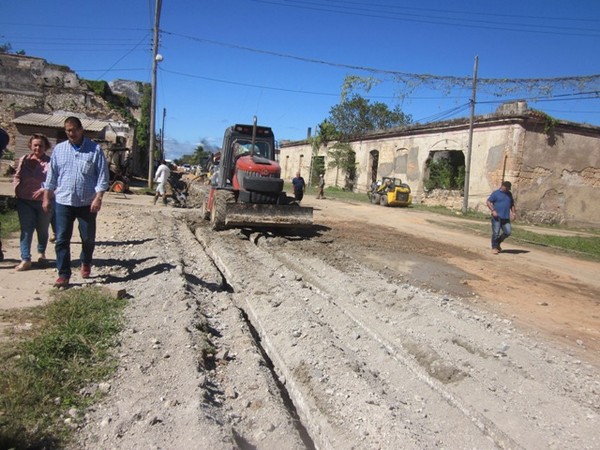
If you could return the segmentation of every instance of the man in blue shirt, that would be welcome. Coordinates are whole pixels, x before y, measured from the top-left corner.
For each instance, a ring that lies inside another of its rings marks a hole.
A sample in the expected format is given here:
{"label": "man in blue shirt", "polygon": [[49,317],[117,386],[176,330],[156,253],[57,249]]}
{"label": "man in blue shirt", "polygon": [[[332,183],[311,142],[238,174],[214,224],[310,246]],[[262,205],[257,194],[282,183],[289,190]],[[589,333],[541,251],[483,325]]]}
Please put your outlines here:
{"label": "man in blue shirt", "polygon": [[295,200],[299,202],[303,199],[303,197],[305,189],[305,181],[302,176],[301,178],[300,172],[296,172],[296,177],[292,179],[292,182]]}
{"label": "man in blue shirt", "polygon": [[511,233],[511,222],[516,216],[516,210],[513,197],[511,191],[511,182],[505,180],[499,189],[492,192],[487,201],[487,205],[491,212],[492,216],[491,218],[492,230],[491,244],[493,253],[498,254],[502,250],[500,245]]}
{"label": "man in blue shirt", "polygon": [[52,207],[52,193],[55,199],[56,241],[55,245],[58,276],[54,287],[67,287],[72,273],[70,246],[75,219],[78,220],[82,249],[80,256],[82,278],[88,278],[91,273],[91,265],[95,244],[97,214],[101,209],[104,192],[108,189],[109,179],[108,165],[104,153],[99,145],[84,136],[84,130],[80,119],[76,117],[69,117],[63,122],[68,140],[57,144],[53,150],[46,182],[43,203],[44,210],[49,211]]}

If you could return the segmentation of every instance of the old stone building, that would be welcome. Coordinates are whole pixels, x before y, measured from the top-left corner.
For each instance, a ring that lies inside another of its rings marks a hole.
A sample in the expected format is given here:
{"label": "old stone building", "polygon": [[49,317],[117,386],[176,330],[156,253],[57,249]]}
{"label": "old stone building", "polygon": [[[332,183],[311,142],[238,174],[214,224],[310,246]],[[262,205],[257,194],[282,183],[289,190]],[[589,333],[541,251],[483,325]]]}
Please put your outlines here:
{"label": "old stone building", "polygon": [[[561,223],[577,226],[600,227],[600,127],[586,125],[551,119],[543,113],[528,110],[523,101],[509,107],[500,108],[495,114],[476,117],[473,129],[473,149],[471,153],[468,204],[469,209],[485,211],[485,202],[491,191],[498,188],[504,179],[513,182],[513,192],[521,219],[537,223]],[[357,164],[357,175],[353,187],[355,192],[366,193],[372,182],[384,176],[399,177],[410,186],[416,202],[443,204],[459,210],[464,200],[460,190],[433,195],[426,188],[430,162],[440,158],[446,159],[457,165],[465,165],[469,138],[469,119],[457,120],[372,133],[350,142]],[[310,142],[306,141],[282,143],[280,161],[284,178],[291,179],[299,169],[305,176],[310,173],[313,157],[322,157],[328,167],[328,148],[313,149]],[[340,177],[335,168],[328,168],[325,175],[327,185],[340,184]]]}
{"label": "old stone building", "polygon": [[[44,59],[22,55],[0,54],[0,126],[9,132],[12,139],[8,149],[13,152],[17,158],[29,152],[27,144],[32,132],[45,133],[53,145],[67,138],[63,130],[64,119],[71,115],[79,117],[82,121],[87,136],[97,141],[102,145],[109,156],[120,160],[126,157],[124,150],[128,152],[136,152],[134,134],[134,127],[129,124],[122,113],[114,108],[67,67],[50,64]],[[136,161],[140,158],[132,158]]]}

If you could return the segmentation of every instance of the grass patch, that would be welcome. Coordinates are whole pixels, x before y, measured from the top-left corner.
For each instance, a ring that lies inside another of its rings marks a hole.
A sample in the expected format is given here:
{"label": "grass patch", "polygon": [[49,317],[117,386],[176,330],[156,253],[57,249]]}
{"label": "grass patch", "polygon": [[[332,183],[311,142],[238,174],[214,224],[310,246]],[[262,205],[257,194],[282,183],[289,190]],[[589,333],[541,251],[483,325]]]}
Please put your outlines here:
{"label": "grass patch", "polygon": [[[600,230],[594,229],[580,229],[551,225],[536,224],[535,227],[515,221],[510,241],[538,245],[565,252],[578,257],[600,261]],[[485,236],[491,233],[489,222],[489,214],[485,212],[479,212],[469,209],[466,214],[443,206],[428,206],[414,203],[409,207],[419,210],[460,219],[465,219],[463,224],[458,226],[479,236]],[[339,188],[330,187],[325,189],[325,197],[335,200],[369,203],[368,195],[345,191]],[[317,195],[318,187],[306,187],[306,195]],[[286,184],[285,188],[288,193],[292,192],[291,182]],[[568,235],[564,231],[573,232],[574,235]],[[531,228],[537,228],[541,231],[537,232]],[[586,235],[575,235],[579,232]]]}
{"label": "grass patch", "polygon": [[[65,419],[69,417],[68,411],[73,408],[80,411],[94,402],[99,394],[83,395],[79,392],[84,387],[105,379],[114,372],[116,365],[111,352],[117,335],[122,328],[123,312],[127,300],[111,298],[97,288],[84,288],[57,292],[56,297],[50,304],[14,315],[4,312],[3,320],[30,320],[36,325],[31,335],[16,342],[2,345],[0,371],[3,375],[0,379],[0,448],[28,449],[33,448],[61,448],[68,441],[70,428]],[[77,418],[70,418],[75,423]]]}
{"label": "grass patch", "polygon": [[[342,200],[347,201],[369,203],[370,201],[367,194],[359,194],[336,187],[325,187],[324,192],[326,198]],[[318,186],[314,185],[315,186],[306,186],[305,191],[305,195],[310,195],[315,196],[318,194],[319,190]],[[284,182],[284,191],[286,191],[289,196],[293,196],[293,187],[291,182]]]}
{"label": "grass patch", "polygon": [[518,228],[513,225],[513,233],[510,238],[519,241],[548,247],[561,250],[572,253],[576,253],[577,255],[595,260],[600,261],[600,236],[567,236],[547,234],[541,234]]}
{"label": "grass patch", "polygon": [[[567,235],[563,232],[569,229],[552,226],[537,226],[534,228],[539,228],[541,232],[530,231],[531,226],[518,223],[512,223],[512,232],[509,238],[509,242],[537,245],[550,248],[557,251],[561,251],[582,258],[600,261],[600,235],[596,230],[589,231],[585,231],[586,236],[574,235]],[[463,229],[480,236],[491,236],[491,226],[489,223],[489,216],[486,216],[479,224],[472,221],[466,221],[459,226]],[[580,230],[569,230],[575,233]]]}
{"label": "grass patch", "polygon": [[7,196],[0,196],[0,239],[6,238],[13,233],[20,230],[20,226],[16,210],[16,206],[15,199]]}

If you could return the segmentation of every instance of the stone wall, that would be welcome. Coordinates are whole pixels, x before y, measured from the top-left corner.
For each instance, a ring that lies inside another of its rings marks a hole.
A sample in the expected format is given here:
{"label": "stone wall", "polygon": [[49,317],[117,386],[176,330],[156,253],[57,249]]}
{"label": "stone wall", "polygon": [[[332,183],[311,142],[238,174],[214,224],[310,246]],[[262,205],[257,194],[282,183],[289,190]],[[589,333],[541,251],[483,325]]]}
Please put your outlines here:
{"label": "stone wall", "polygon": [[[471,156],[468,208],[486,213],[486,201],[490,193],[499,187],[503,180],[511,180],[520,218],[535,223],[562,223],[574,226],[600,227],[600,209],[596,206],[600,193],[600,127],[596,127],[559,121],[551,132],[546,132],[544,119],[534,115],[523,114],[512,116],[506,115],[479,117],[475,123]],[[358,165],[358,177],[353,190],[360,193],[366,193],[371,183],[373,152],[378,152],[379,160],[376,169],[377,177],[390,176],[400,178],[412,188],[414,203],[437,204],[460,210],[463,202],[460,191],[451,196],[448,191],[429,193],[424,190],[424,183],[427,178],[427,160],[436,152],[461,152],[466,157],[469,133],[468,121],[464,119],[450,122],[376,133],[351,142]],[[310,171],[310,163],[313,150],[308,141],[282,143],[280,157],[283,178],[290,179],[299,168],[306,178]],[[344,180],[344,175],[333,169],[327,169],[325,176],[326,184],[331,186]],[[320,148],[319,155],[324,156],[327,164],[327,148]]]}
{"label": "stone wall", "polygon": [[70,114],[84,114],[88,117],[103,120],[116,122],[125,120],[121,113],[115,110],[102,98],[89,89],[84,81],[80,80],[76,74],[67,67],[50,64],[44,59],[27,56],[8,54],[0,54],[0,126],[9,132],[11,139],[8,149],[13,150],[14,143],[21,142],[17,128],[11,121],[15,118],[24,114],[33,112],[51,114],[55,112],[66,112]]}
{"label": "stone wall", "polygon": [[566,223],[579,226],[586,226],[600,224],[600,210],[598,203],[600,196],[600,147],[597,135],[591,133],[586,129],[575,129],[558,125],[550,134],[528,132],[523,147],[522,163],[518,174],[519,184],[519,208],[527,220],[538,223]]}

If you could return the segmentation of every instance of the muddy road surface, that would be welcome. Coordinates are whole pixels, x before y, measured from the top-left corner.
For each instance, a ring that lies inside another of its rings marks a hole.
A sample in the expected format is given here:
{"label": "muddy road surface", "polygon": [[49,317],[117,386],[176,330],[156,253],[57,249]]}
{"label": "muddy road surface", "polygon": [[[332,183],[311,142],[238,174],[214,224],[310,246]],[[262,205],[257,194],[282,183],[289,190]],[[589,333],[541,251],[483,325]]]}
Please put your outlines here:
{"label": "muddy road surface", "polygon": [[518,246],[507,241],[504,253],[491,255],[487,236],[470,233],[457,220],[407,209],[402,210],[305,198],[305,204],[315,207],[315,228],[310,232],[280,234],[250,230],[213,231],[198,219],[198,210],[153,206],[151,197],[119,198],[110,194],[99,217],[99,240],[92,277],[80,283],[102,283],[128,291],[127,325],[116,351],[120,369],[102,388],[109,394],[81,418],[74,448],[223,449],[389,449],[600,448],[600,289],[599,264],[574,259],[542,248]]}

